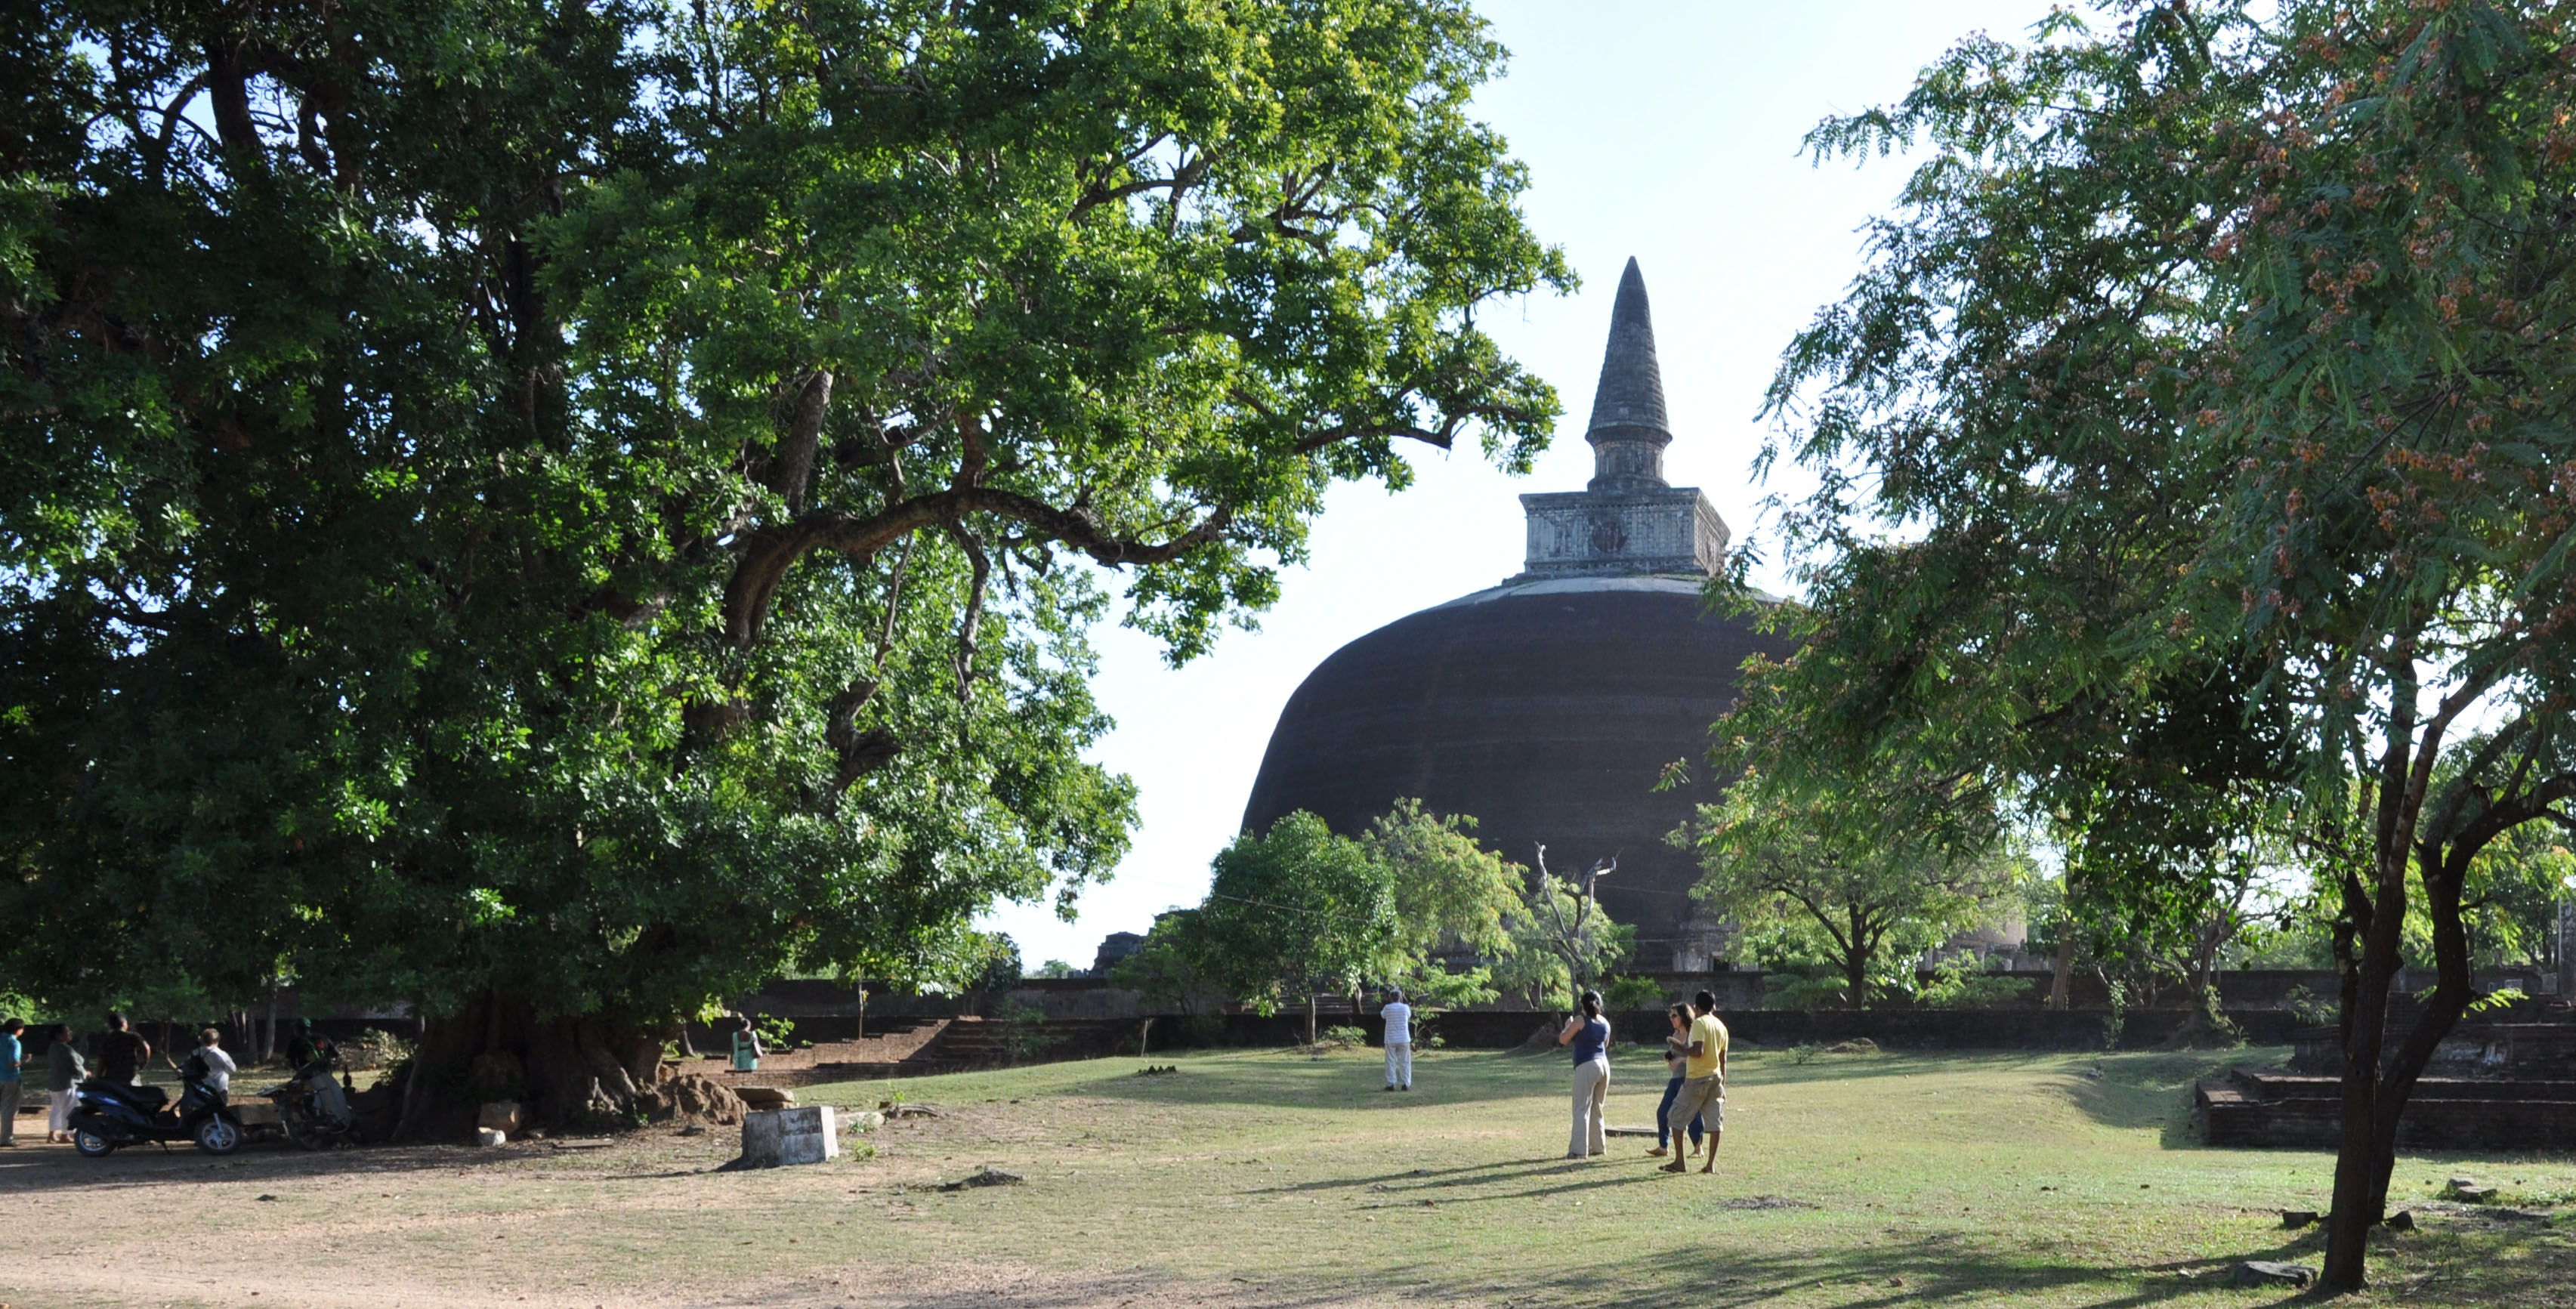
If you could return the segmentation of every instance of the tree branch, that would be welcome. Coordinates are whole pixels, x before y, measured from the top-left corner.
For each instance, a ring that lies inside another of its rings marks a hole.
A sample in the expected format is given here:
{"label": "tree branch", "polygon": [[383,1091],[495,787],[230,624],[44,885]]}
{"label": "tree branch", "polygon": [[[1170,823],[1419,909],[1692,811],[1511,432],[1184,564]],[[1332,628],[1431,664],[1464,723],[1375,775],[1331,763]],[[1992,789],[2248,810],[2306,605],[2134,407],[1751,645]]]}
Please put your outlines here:
{"label": "tree branch", "polygon": [[863,559],[918,530],[941,526],[973,513],[989,513],[1024,525],[1033,536],[1064,544],[1109,567],[1162,564],[1218,539],[1232,522],[1232,507],[1218,506],[1197,524],[1160,543],[1110,533],[1088,506],[1060,508],[1020,493],[993,487],[954,487],[902,500],[875,514],[812,513],[787,523],[746,532],[737,545],[739,560],[725,596],[726,639],[739,647],[756,641],[772,596],[788,569],[809,552],[824,548]]}

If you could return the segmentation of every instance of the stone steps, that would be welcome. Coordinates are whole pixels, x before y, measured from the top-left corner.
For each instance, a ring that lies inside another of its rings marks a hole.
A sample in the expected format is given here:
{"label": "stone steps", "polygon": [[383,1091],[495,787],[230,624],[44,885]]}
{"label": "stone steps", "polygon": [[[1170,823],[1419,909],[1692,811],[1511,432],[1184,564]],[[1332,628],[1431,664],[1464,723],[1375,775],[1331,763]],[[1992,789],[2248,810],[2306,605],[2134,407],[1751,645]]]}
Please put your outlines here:
{"label": "stone steps", "polygon": [[[2485,1150],[2576,1150],[2576,1082],[2535,1079],[2424,1078],[2418,1082],[2400,1122],[2398,1144],[2403,1148]],[[2197,1084],[2193,1107],[2208,1145],[2239,1147],[2333,1149],[2340,1144],[2342,1125],[2341,1087],[2337,1079],[2271,1070],[2235,1070],[2223,1081]]]}

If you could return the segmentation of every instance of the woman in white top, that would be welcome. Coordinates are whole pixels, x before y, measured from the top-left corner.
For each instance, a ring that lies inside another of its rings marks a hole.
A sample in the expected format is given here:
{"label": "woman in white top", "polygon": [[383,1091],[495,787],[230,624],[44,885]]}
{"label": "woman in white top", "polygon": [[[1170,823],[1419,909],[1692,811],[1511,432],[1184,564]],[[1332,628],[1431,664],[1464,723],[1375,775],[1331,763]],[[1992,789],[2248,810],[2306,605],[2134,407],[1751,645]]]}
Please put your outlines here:
{"label": "woman in white top", "polygon": [[199,1046],[194,1056],[205,1068],[204,1082],[214,1091],[228,1095],[230,1077],[238,1069],[235,1061],[219,1047],[220,1032],[213,1028],[206,1028],[199,1034]]}

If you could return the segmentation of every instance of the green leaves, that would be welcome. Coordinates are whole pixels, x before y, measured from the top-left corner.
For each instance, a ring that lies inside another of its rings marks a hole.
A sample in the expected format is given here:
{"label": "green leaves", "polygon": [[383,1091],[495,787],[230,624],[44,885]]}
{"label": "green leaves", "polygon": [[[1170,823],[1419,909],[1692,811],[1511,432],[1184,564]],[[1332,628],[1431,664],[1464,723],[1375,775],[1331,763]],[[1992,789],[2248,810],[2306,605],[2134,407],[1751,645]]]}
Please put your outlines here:
{"label": "green leaves", "polygon": [[1420,0],[1234,5],[960,5],[913,0],[553,7],[512,0],[181,14],[85,0],[43,0],[0,19],[26,110],[0,134],[0,679],[13,977],[71,997],[167,968],[238,998],[286,966],[317,996],[415,1000],[442,1014],[485,990],[622,1021],[693,1012],[783,969],[957,981],[979,959],[965,922],[997,897],[1069,899],[1116,864],[1133,820],[1134,786],[1082,759],[1109,724],[1089,697],[1087,632],[1114,600],[1092,564],[1118,574],[1128,617],[1185,660],[1270,600],[1333,479],[1407,477],[1400,442],[1476,439],[1514,466],[1546,439],[1557,401],[1471,325],[1482,299],[1571,281],[1518,217],[1522,171],[1465,107],[1501,55],[1464,6]]}
{"label": "green leaves", "polygon": [[1823,964],[1845,1004],[1859,1009],[1876,994],[1912,992],[1917,959],[1963,932],[2004,922],[2019,908],[2017,893],[2029,875],[2024,864],[1999,842],[1951,849],[1893,818],[1918,808],[1898,792],[1927,783],[1855,779],[1822,794],[1797,794],[1760,775],[1747,775],[1716,805],[1703,806],[1697,822],[1674,837],[1697,850],[1707,872],[1694,892],[1712,911],[1734,922],[1765,965]]}
{"label": "green leaves", "polygon": [[1351,996],[1364,986],[1400,985],[1425,1005],[1473,1003],[1493,997],[1487,963],[1451,968],[1455,956],[1507,961],[1516,954],[1525,913],[1518,868],[1474,843],[1472,817],[1430,815],[1408,798],[1355,839],[1335,834],[1315,815],[1302,811],[1283,817],[1266,832],[1242,834],[1212,861],[1212,886],[1200,907],[1162,916],[1141,951],[1119,968],[1123,982],[1164,1000],[1186,1003],[1210,993],[1241,999],[1268,1014],[1286,998],[1317,992]]}
{"label": "green leaves", "polygon": [[1267,833],[1242,835],[1213,861],[1211,887],[1192,924],[1210,945],[1206,952],[1221,988],[1269,1014],[1284,997],[1317,991],[1347,995],[1366,983],[1386,963],[1400,934],[1394,884],[1388,868],[1358,842],[1334,834],[1318,817],[1300,810],[1277,821]]}
{"label": "green leaves", "polygon": [[1928,147],[1894,214],[1873,225],[1870,267],[1789,351],[1771,396],[1784,454],[1816,470],[1823,489],[1783,518],[1810,605],[1781,616],[1807,643],[1785,668],[1760,670],[1730,727],[1745,759],[1806,791],[1900,767],[1960,778],[2066,836],[2089,890],[2161,929],[2205,920],[2216,869],[2250,859],[2257,836],[2292,843],[2337,895],[2336,955],[2349,971],[2346,1066],[2381,1069],[2386,991],[2419,893],[2443,982],[2387,1065],[2388,1100],[2358,1073],[2347,1140],[2382,1142],[2341,1160],[2325,1283],[2360,1286],[2363,1235],[2381,1211],[2401,1094],[2472,997],[2463,894],[2479,852],[2522,824],[2571,821],[2576,608],[2571,253],[2576,253],[2576,53],[2563,6],[2504,2],[2298,3],[2151,6],[2098,36],[2060,18],[2028,47],[1974,39],[1951,51],[1900,105],[1818,129],[1820,153]]}

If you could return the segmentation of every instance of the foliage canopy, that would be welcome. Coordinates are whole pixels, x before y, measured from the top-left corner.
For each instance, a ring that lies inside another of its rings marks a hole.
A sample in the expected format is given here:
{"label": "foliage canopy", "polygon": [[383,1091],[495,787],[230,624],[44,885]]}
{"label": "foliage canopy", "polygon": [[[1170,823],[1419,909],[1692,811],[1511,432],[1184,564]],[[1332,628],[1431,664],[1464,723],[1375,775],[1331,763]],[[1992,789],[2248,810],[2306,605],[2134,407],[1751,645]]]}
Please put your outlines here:
{"label": "foliage canopy", "polygon": [[1917,961],[1927,952],[1965,931],[1999,922],[2019,908],[2016,893],[2025,875],[2020,863],[1991,842],[1966,850],[1944,849],[1885,826],[1884,787],[1852,785],[1818,796],[1788,795],[1757,774],[1740,778],[1721,803],[1702,806],[1698,821],[1673,837],[1698,851],[1706,871],[1695,894],[1774,954],[1764,962],[1815,961],[1830,966],[1842,1004],[1861,1009],[1875,996],[1914,993]]}
{"label": "foliage canopy", "polygon": [[[2117,5],[2102,32],[2062,11],[2023,45],[1979,37],[1953,48],[1898,105],[1824,123],[1810,140],[1820,157],[1925,149],[1894,214],[1871,225],[1868,269],[1789,349],[1771,398],[1786,433],[1771,453],[1814,469],[1822,488],[1781,520],[1809,602],[1788,614],[1805,643],[1786,666],[1759,674],[1731,732],[1766,770],[1864,777],[1896,763],[1949,774],[2088,832],[2141,767],[2185,809],[2172,846],[2185,852],[2247,808],[2300,844],[2337,891],[2349,1108],[2324,1278],[2338,1289],[2362,1284],[2362,1233],[2382,1214],[2397,1117],[2430,1050],[2474,998],[2460,911],[2470,867],[2493,842],[2524,823],[2570,824],[2576,760],[2576,294],[2566,273],[2576,249],[2576,56],[2565,6],[2492,0],[2185,4]],[[2388,1049],[2387,999],[2410,903],[2426,907],[2439,979],[2418,1023]],[[2122,857],[2091,869],[2139,901],[2175,891],[2176,861]],[[2139,747],[2172,722],[2199,724],[2162,759]]]}
{"label": "foliage canopy", "polygon": [[874,0],[345,3],[318,9],[31,0],[0,12],[0,73],[15,94],[0,131],[0,857],[12,984],[70,1001],[176,973],[230,1004],[283,977],[324,996],[413,1000],[439,1015],[487,995],[636,1032],[784,969],[964,979],[981,960],[965,921],[996,897],[1070,896],[1115,864],[1133,818],[1133,787],[1080,758],[1107,725],[1088,695],[1086,633],[1112,606],[1090,562],[1122,577],[1124,615],[1184,660],[1271,600],[1331,482],[1409,479],[1399,443],[1474,443],[1516,469],[1546,440],[1557,401],[1473,325],[1479,302],[1572,280],[1518,213],[1524,171],[1467,108],[1503,55],[1465,5],[1442,0],[1288,0],[1219,6]]}

